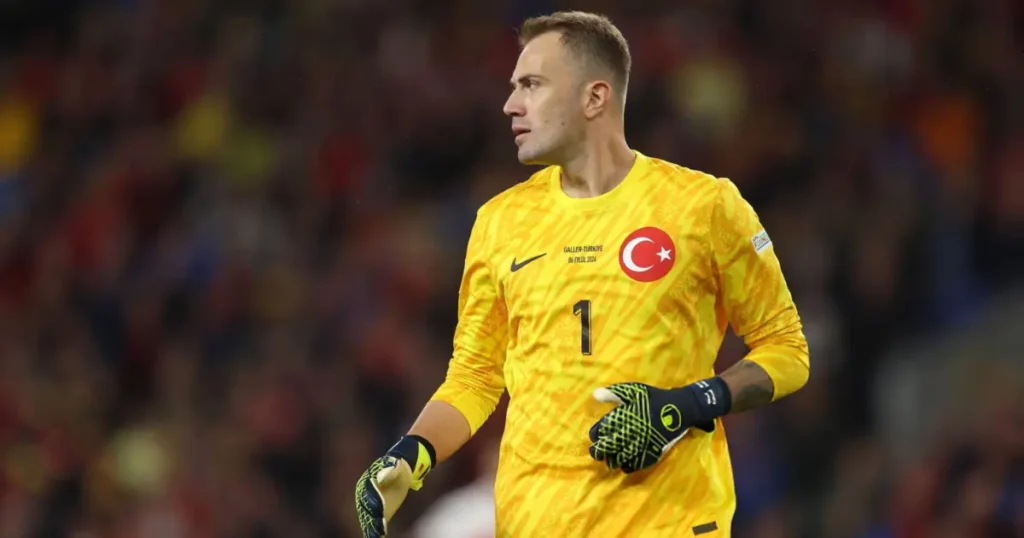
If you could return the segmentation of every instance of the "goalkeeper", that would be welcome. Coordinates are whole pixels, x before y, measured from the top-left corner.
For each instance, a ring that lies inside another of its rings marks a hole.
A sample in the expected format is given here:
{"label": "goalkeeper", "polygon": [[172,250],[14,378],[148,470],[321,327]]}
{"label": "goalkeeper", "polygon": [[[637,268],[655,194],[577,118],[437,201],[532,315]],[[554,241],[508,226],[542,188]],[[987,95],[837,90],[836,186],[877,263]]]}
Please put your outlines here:
{"label": "goalkeeper", "polygon": [[[736,500],[722,415],[766,405],[798,390],[809,378],[809,356],[802,326],[772,244],[757,215],[732,182],[635,152],[625,143],[623,114],[631,62],[627,42],[607,18],[576,11],[527,20],[520,29],[521,51],[504,111],[510,117],[520,162],[548,166],[482,205],[470,235],[459,298],[459,317],[448,374],[409,431],[362,475],[355,490],[363,536],[380,537],[410,490],[418,490],[431,469],[451,456],[482,427],[506,389],[509,399],[495,485],[495,535],[500,538],[729,537]],[[751,350],[740,362],[716,376],[714,364],[729,325]]]}

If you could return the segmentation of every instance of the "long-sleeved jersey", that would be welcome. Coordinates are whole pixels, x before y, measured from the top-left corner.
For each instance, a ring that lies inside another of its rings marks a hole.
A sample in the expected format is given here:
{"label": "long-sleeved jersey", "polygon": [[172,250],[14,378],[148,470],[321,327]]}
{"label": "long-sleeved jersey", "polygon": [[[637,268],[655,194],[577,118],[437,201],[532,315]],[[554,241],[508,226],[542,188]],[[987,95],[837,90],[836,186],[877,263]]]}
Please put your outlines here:
{"label": "long-sleeved jersey", "polygon": [[774,381],[776,399],[797,390],[809,377],[809,356],[802,327],[771,242],[754,211],[732,182],[639,154],[628,176],[610,192],[593,198],[571,198],[561,190],[559,167],[548,167],[481,206],[469,242],[459,301],[459,319],[447,378],[432,399],[450,403],[464,415],[474,433],[492,412],[506,388],[510,396],[495,488],[497,537],[626,537],[728,536],[735,504],[731,465],[721,421],[713,434],[693,430],[650,469],[626,475],[588,457],[588,428],[611,408],[592,399],[593,389],[618,382],[635,381],[666,388],[683,386],[714,375],[714,363],[729,323],[752,350],[746,358],[761,365]]}

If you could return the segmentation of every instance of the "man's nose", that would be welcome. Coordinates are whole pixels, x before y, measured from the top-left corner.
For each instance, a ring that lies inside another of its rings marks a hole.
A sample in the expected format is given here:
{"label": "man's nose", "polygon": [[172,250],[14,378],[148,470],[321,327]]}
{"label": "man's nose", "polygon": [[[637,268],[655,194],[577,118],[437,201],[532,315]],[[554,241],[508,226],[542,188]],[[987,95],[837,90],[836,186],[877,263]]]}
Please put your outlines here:
{"label": "man's nose", "polygon": [[503,107],[503,111],[505,115],[513,117],[520,117],[524,115],[524,110],[518,99],[515,98],[515,95],[511,95],[508,99]]}

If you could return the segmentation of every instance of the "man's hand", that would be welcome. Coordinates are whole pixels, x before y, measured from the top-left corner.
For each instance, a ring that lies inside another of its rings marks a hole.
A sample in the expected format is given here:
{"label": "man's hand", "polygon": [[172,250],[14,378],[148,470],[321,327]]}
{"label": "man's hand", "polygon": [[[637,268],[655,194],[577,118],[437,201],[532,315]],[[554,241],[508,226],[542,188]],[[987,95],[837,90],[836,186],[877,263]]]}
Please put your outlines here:
{"label": "man's hand", "polygon": [[357,482],[355,496],[358,519],[364,538],[376,538],[386,536],[388,523],[404,501],[410,489],[417,490],[422,486],[422,479],[434,465],[435,459],[433,448],[425,439],[415,436],[405,436],[381,458],[375,461],[363,474]]}
{"label": "man's hand", "polygon": [[714,419],[728,412],[729,406],[728,388],[718,377],[676,389],[661,389],[641,383],[622,383],[595,390],[593,397],[602,403],[613,403],[618,405],[592,426],[589,433],[592,443],[589,452],[594,459],[606,462],[611,469],[619,468],[629,474],[652,466],[694,426],[709,433],[715,430]]}

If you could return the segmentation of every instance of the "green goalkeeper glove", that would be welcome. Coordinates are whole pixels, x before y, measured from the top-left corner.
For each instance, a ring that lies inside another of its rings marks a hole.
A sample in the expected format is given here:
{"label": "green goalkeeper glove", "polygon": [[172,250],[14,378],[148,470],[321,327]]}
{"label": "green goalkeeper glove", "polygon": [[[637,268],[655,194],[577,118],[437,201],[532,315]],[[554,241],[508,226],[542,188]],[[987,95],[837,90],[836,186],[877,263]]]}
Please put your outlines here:
{"label": "green goalkeeper glove", "polygon": [[409,490],[418,490],[422,485],[422,480],[435,464],[436,456],[433,446],[421,436],[407,435],[401,438],[384,456],[374,461],[358,480],[355,495],[357,515],[364,538],[378,538],[386,535],[388,523],[404,501]]}
{"label": "green goalkeeper glove", "polygon": [[605,415],[589,431],[592,444],[589,451],[593,459],[606,462],[609,468],[631,473],[653,466],[671,447],[685,436],[692,426],[710,433],[715,429],[714,419],[729,412],[731,396],[724,381],[717,377],[675,389],[661,389],[641,383],[622,383],[595,390],[593,397],[603,403],[615,403],[617,407]]}

